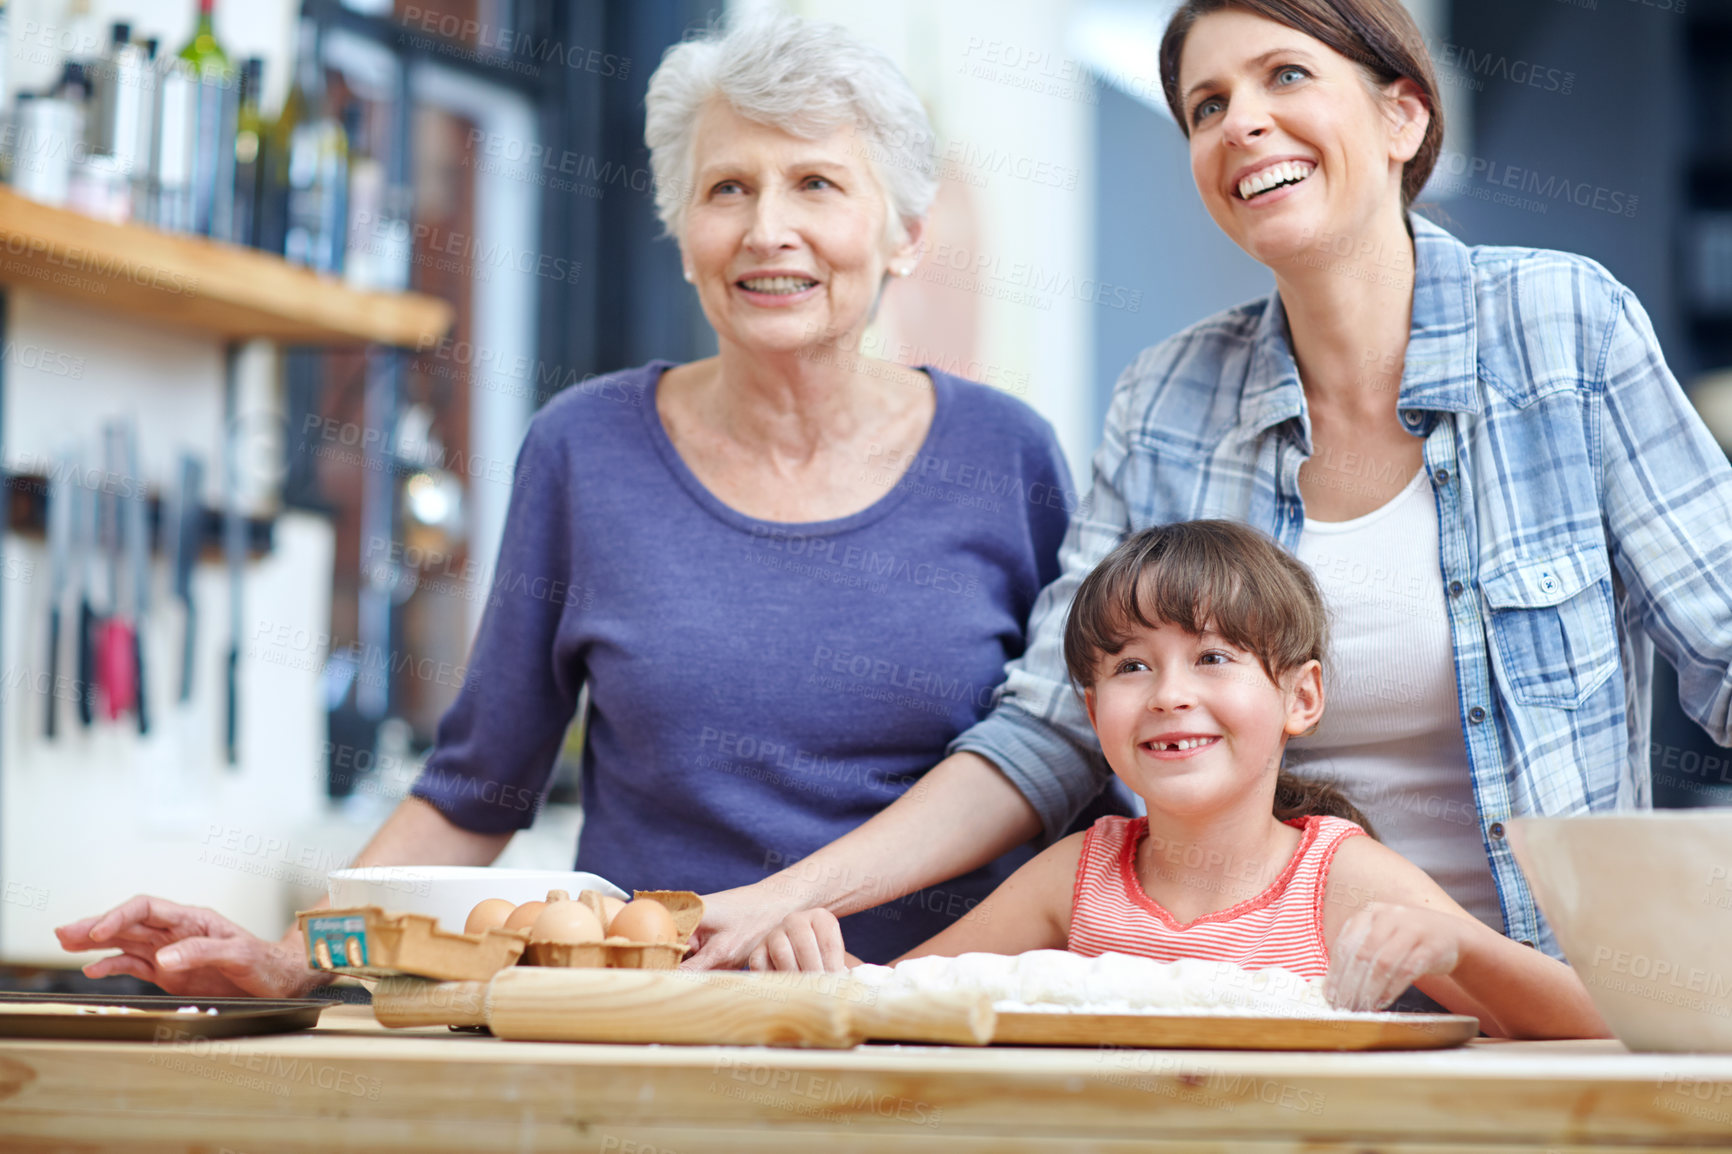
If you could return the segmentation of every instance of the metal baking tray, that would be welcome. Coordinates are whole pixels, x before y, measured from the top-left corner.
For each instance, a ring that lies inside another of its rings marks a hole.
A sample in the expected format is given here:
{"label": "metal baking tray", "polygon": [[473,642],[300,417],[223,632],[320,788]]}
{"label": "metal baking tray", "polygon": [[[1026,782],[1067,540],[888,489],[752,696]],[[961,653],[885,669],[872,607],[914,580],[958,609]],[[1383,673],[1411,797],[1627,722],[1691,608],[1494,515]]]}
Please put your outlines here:
{"label": "metal baking tray", "polygon": [[[0,992],[0,1036],[18,1037],[156,1041],[272,1034],[315,1028],[322,1010],[334,1002],[322,999],[269,999],[238,997],[156,996],[119,996]],[[123,1007],[146,1012],[126,1014],[81,1013],[75,1010],[53,1011],[58,1006],[98,1006]],[[195,1006],[202,1012],[188,1015],[174,1012],[185,1006]],[[160,1032],[165,1027],[174,1032],[166,1035]]]}

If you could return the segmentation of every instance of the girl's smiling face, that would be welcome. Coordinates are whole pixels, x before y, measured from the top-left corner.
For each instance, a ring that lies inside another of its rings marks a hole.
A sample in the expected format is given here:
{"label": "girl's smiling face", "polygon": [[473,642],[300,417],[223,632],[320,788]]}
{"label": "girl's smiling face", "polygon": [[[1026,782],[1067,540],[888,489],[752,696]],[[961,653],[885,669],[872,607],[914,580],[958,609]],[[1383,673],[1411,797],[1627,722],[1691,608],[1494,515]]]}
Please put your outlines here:
{"label": "girl's smiling face", "polygon": [[1220,228],[1256,260],[1276,268],[1321,239],[1362,238],[1372,233],[1382,213],[1400,213],[1402,170],[1422,144],[1429,117],[1418,86],[1406,78],[1377,89],[1360,66],[1304,33],[1241,9],[1225,9],[1197,19],[1184,42],[1178,74],[1194,179],[1207,210]]}
{"label": "girl's smiling face", "polygon": [[1095,680],[1084,696],[1104,754],[1116,774],[1155,810],[1181,816],[1206,816],[1246,800],[1259,785],[1272,792],[1258,803],[1266,810],[1272,802],[1273,784],[1287,737],[1308,731],[1320,718],[1323,706],[1320,665],[1314,660],[1272,682],[1255,655],[1238,648],[1212,631],[1195,634],[1165,622],[1153,628],[1138,628],[1119,652],[1099,657]]}
{"label": "girl's smiling face", "polygon": [[887,271],[913,267],[921,230],[893,227],[888,201],[868,160],[865,144],[850,125],[811,141],[743,117],[722,100],[706,105],[695,127],[694,182],[680,245],[687,276],[696,286],[704,312],[722,342],[761,352],[790,351],[852,335],[865,326]]}

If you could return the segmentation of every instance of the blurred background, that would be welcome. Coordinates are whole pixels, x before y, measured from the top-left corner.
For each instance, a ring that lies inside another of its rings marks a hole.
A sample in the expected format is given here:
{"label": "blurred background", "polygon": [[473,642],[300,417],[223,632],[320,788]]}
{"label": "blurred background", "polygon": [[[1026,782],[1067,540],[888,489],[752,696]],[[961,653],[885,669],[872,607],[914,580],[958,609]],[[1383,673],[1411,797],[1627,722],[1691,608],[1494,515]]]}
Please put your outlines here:
{"label": "blurred background", "polygon": [[[143,891],[212,906],[273,937],[404,796],[453,696],[490,586],[516,449],[533,411],[564,387],[653,358],[691,359],[714,343],[655,218],[642,126],[644,86],[666,47],[733,10],[769,3],[848,25],[899,61],[939,129],[942,183],[920,272],[889,293],[865,351],[967,375],[1021,396],[1052,421],[1083,484],[1112,383],[1139,350],[1216,310],[1267,293],[1268,276],[1217,232],[1197,202],[1182,138],[1161,102],[1155,51],[1171,5],[1154,0],[199,0],[11,0],[4,10],[4,168],[0,202],[0,437],[8,515],[0,551],[0,965],[14,982],[65,964],[50,928]],[[1724,445],[1732,445],[1732,0],[1411,0],[1443,76],[1449,136],[1423,210],[1469,243],[1560,248],[1598,259],[1647,306],[1671,365]],[[1672,673],[1660,663],[1652,756],[1658,805],[1724,804],[1732,794],[1732,758],[1677,711]],[[502,863],[568,868],[581,814],[569,765],[534,830],[518,835]],[[80,625],[94,630],[94,669],[76,666]],[[187,307],[188,280],[226,303]],[[226,245],[261,250],[270,262],[233,263]]]}

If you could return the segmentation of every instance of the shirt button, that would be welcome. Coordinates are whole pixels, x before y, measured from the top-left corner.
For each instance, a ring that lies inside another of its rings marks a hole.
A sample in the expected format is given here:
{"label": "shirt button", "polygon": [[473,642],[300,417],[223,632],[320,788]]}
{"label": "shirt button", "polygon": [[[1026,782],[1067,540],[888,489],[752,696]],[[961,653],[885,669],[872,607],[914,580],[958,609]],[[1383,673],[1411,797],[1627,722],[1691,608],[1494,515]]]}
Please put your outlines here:
{"label": "shirt button", "polygon": [[1522,939],[1520,944],[1530,948],[1537,948],[1536,943],[1530,939]]}
{"label": "shirt button", "polygon": [[1422,418],[1420,413],[1416,411],[1408,411],[1403,414],[1403,419],[1406,424],[1411,427],[1416,426],[1421,422]]}
{"label": "shirt button", "polygon": [[1468,718],[1470,723],[1477,724],[1483,722],[1487,712],[1481,707],[1476,706],[1469,709]]}
{"label": "shirt button", "polygon": [[1492,838],[1496,840],[1502,840],[1504,836],[1504,828],[1501,822],[1493,822],[1489,827],[1489,832]]}
{"label": "shirt button", "polygon": [[1458,580],[1450,581],[1449,591],[1452,596],[1458,596],[1464,592],[1465,587],[1462,582]]}
{"label": "shirt button", "polygon": [[1435,478],[1437,485],[1442,486],[1447,485],[1451,475],[1449,469],[1438,469],[1435,474]]}

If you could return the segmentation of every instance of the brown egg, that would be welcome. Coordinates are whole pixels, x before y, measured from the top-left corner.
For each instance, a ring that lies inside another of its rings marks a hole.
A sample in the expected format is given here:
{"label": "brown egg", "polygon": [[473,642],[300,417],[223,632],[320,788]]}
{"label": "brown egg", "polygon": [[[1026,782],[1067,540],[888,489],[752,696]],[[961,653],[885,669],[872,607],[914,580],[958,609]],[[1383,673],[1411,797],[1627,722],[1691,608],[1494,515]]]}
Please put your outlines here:
{"label": "brown egg", "polygon": [[638,942],[679,942],[680,935],[670,912],[659,902],[645,897],[628,903],[613,917],[608,929],[609,935],[628,938]]}
{"label": "brown egg", "polygon": [[514,904],[505,899],[485,899],[477,904],[467,917],[464,932],[468,934],[484,933],[487,929],[504,926],[515,908]]}
{"label": "brown egg", "polygon": [[602,921],[610,926],[614,919],[627,903],[620,899],[603,895],[599,898],[602,906]]}
{"label": "brown egg", "polygon": [[504,928],[511,929],[529,929],[547,904],[545,901],[531,900],[516,907],[504,922]]}
{"label": "brown egg", "polygon": [[571,944],[600,941],[604,935],[602,923],[588,907],[579,902],[567,900],[547,903],[535,920],[530,931],[531,942],[551,942]]}

